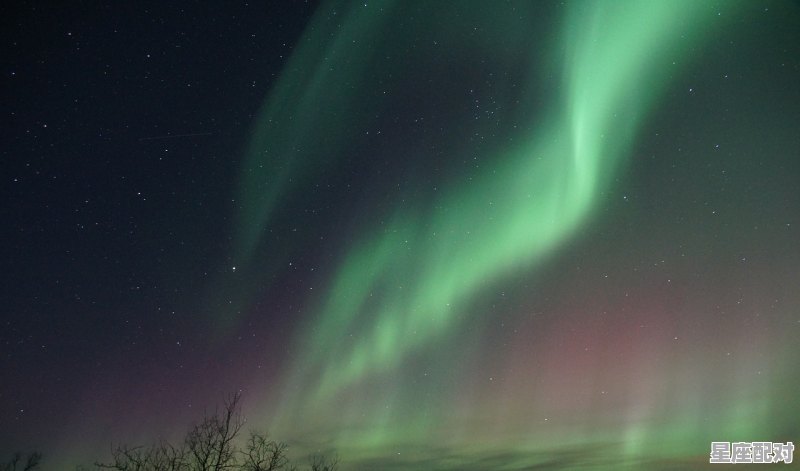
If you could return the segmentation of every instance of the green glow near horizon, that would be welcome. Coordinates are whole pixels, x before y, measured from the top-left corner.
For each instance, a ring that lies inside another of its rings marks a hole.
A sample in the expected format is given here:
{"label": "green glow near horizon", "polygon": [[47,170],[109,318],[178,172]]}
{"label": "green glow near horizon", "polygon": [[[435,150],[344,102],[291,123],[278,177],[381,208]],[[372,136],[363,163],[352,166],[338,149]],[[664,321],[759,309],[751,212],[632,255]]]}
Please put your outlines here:
{"label": "green glow near horizon", "polygon": [[[671,81],[680,74],[716,13],[711,3],[694,1],[600,1],[571,3],[549,62],[536,64],[538,70],[550,70],[551,82],[543,84],[531,76],[528,88],[546,85],[559,93],[541,98],[545,92],[520,97],[521,105],[544,101],[521,128],[525,130],[490,157],[495,166],[468,182],[453,175],[436,200],[399,205],[388,223],[367,228],[334,270],[320,308],[311,315],[308,330],[301,333],[278,419],[297,427],[322,410],[339,407],[337,421],[359,431],[338,433],[341,443],[356,441],[374,447],[423,434],[444,415],[437,410],[437,401],[404,396],[397,373],[411,358],[435,348],[462,351],[467,358],[471,348],[453,340],[450,335],[468,316],[476,316],[475,300],[506,277],[531,272],[591,219],[618,172],[626,164],[642,124]],[[315,20],[268,101],[249,154],[242,185],[243,210],[239,222],[238,256],[251,254],[280,197],[313,176],[319,166],[333,165],[349,140],[348,133],[366,120],[371,105],[356,97],[359,84],[366,84],[377,53],[388,38],[401,36],[392,21],[395,10],[386,2],[382,8],[341,8],[339,28],[333,31],[320,19]],[[509,24],[500,12],[486,18],[487,41],[524,42],[529,30],[520,22]],[[626,454],[640,454],[651,437],[635,422],[616,435],[627,440]],[[440,376],[459,368],[457,355],[441,355],[433,367]],[[284,159],[276,172],[269,174],[263,168],[275,168],[275,154]],[[387,404],[407,411],[399,417]],[[367,390],[354,399],[353,389]],[[455,145],[460,136],[448,136]]]}

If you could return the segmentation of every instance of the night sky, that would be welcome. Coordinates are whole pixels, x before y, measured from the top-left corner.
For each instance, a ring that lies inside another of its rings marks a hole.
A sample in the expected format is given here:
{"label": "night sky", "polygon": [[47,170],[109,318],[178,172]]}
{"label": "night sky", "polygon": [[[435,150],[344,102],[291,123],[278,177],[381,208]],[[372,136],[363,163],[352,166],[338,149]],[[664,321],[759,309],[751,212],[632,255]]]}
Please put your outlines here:
{"label": "night sky", "polygon": [[42,450],[46,471],[107,458],[111,443],[139,444],[178,437],[227,394],[241,391],[248,425],[289,443],[298,460],[313,452],[339,453],[342,470],[624,469],[705,468],[711,441],[800,441],[800,5],[792,1],[701,1],[445,2],[360,2],[12,2],[0,7],[2,50],[0,361],[0,460],[16,450]]}

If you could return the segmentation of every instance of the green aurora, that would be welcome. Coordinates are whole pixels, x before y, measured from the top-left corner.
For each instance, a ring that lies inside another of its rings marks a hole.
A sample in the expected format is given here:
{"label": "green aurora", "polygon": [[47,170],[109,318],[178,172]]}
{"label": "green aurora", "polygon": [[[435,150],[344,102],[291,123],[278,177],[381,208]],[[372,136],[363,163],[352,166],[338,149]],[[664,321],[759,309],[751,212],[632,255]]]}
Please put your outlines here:
{"label": "green aurora", "polygon": [[[396,468],[490,469],[504,452],[513,456],[501,469],[525,469],[529,466],[635,467],[665,459],[701,459],[709,440],[758,439],[790,425],[765,401],[756,410],[743,406],[754,398],[770,397],[769,383],[720,392],[719,406],[691,393],[705,372],[681,357],[657,373],[666,346],[633,340],[611,340],[611,350],[629,348],[636,358],[623,365],[606,365],[612,354],[582,363],[566,347],[533,345],[543,334],[515,340],[517,347],[493,346],[499,337],[485,328],[493,314],[486,300],[518,279],[536,279],[566,245],[591,229],[614,186],[629,165],[642,130],[675,81],[699,58],[705,41],[714,35],[734,36],[739,3],[694,1],[598,1],[569,3],[550,12],[562,26],[550,32],[529,19],[541,13],[531,1],[508,4],[419,2],[333,3],[320,8],[264,106],[244,164],[236,244],[237,264],[264,267],[257,249],[283,199],[321,180],[361,142],[374,117],[399,104],[405,87],[424,87],[419,70],[438,69],[432,86],[444,87],[450,63],[487,56],[495,73],[493,112],[501,116],[490,129],[470,124],[470,113],[437,137],[437,147],[452,161],[481,163],[442,167],[429,192],[387,191],[396,201],[368,207],[369,213],[354,216],[359,231],[331,266],[323,293],[310,302],[296,340],[281,402],[267,413],[274,433],[334,449],[365,469],[383,457],[397,456]],[[594,369],[618,380],[615,392],[628,394],[619,404],[587,402],[569,374],[581,376]],[[488,359],[512,372],[487,381],[504,383],[495,390],[473,377],[474,365]],[[426,160],[425,150],[411,142],[391,148],[392,158]],[[555,395],[548,385],[564,380],[563,404],[540,400]],[[543,295],[535,285],[511,290],[519,300]],[[464,135],[492,134],[470,149]],[[593,323],[562,321],[565,329],[588,328]],[[669,331],[668,323],[654,314],[650,321]],[[422,181],[423,168],[410,176]],[[286,263],[279,255],[269,263]]]}

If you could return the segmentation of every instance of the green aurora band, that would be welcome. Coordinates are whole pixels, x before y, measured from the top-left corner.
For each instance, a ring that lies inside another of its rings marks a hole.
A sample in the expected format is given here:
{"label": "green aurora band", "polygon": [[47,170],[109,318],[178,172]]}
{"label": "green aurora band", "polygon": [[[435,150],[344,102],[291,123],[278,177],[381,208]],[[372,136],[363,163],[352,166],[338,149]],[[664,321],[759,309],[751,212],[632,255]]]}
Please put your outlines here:
{"label": "green aurora band", "polygon": [[[487,397],[466,399],[454,384],[481,347],[481,333],[464,334],[484,312],[481,297],[516,275],[529,276],[588,223],[630,155],[639,131],[671,82],[686,68],[703,39],[736,4],[681,0],[571,2],[559,12],[564,18],[561,32],[536,32],[517,12],[533,7],[521,1],[513,8],[492,8],[492,2],[458,3],[459,15],[453,15],[454,3],[328,4],[320,8],[271,93],[257,125],[243,171],[236,252],[238,263],[260,264],[252,256],[282,197],[316,180],[345,156],[373,115],[387,103],[379,90],[396,88],[414,77],[412,64],[399,59],[418,36],[436,36],[445,56],[465,48],[495,56],[500,65],[530,64],[508,105],[517,111],[503,144],[480,147],[489,163],[471,178],[457,172],[447,176],[430,199],[408,197],[380,223],[374,221],[341,258],[315,311],[299,333],[282,401],[270,415],[274,431],[310,438],[313,430],[352,459],[382,456],[396,445],[447,435],[453,443],[489,443],[489,435],[509,444],[508,435],[518,436],[516,448],[526,449],[541,425],[495,408],[488,418],[457,419]],[[705,440],[704,432],[661,417],[657,434],[634,412],[616,433],[569,429],[569,437],[551,431],[537,446],[619,439],[626,457],[640,456],[659,440]],[[717,418],[716,426],[731,425],[726,430],[760,430],[748,413]],[[409,370],[436,373],[426,386],[411,385]],[[454,157],[467,159],[460,135],[448,136]],[[415,57],[429,65],[444,56],[417,50]],[[394,79],[377,86],[375,70]],[[397,21],[410,10],[416,13],[416,22]],[[673,444],[670,453],[686,453],[685,446]],[[486,430],[467,433],[477,423]],[[467,34],[476,21],[482,27]]]}

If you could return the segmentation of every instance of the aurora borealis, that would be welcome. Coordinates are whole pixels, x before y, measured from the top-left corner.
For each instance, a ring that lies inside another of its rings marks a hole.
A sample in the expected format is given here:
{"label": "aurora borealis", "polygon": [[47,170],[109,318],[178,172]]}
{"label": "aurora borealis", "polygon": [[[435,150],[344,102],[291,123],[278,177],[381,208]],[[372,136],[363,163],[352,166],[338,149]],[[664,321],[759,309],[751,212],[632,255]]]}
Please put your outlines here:
{"label": "aurora borealis", "polygon": [[339,453],[342,470],[705,469],[711,441],[800,441],[800,290],[800,7],[787,1],[757,2],[596,0],[580,2],[337,2],[215,6],[193,3],[128,10],[112,5],[98,11],[20,9],[4,36],[13,54],[3,73],[15,91],[7,130],[4,291],[0,422],[8,426],[0,453],[39,447],[51,459],[48,469],[66,469],[104,457],[109,441],[139,443],[175,436],[226,393],[241,390],[249,423],[288,443],[297,458],[319,451]]}

